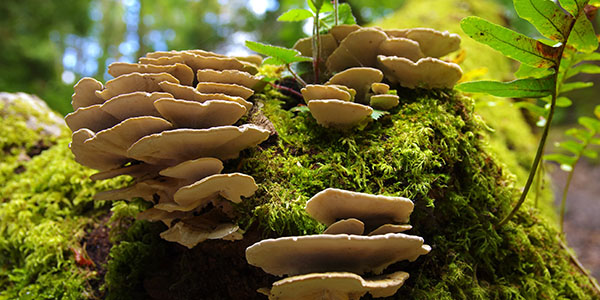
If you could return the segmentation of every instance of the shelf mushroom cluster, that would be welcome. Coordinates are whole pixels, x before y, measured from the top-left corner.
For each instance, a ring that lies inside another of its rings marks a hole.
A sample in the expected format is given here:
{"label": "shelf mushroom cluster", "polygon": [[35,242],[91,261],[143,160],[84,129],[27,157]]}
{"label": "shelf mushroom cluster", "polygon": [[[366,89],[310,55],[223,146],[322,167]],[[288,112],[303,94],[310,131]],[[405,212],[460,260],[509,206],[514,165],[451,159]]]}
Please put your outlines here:
{"label": "shelf mushroom cluster", "polygon": [[[297,236],[263,240],[247,248],[246,257],[249,264],[260,267],[266,272],[278,276],[292,276],[275,282],[270,290],[266,288],[258,291],[269,296],[270,300],[303,299],[358,299],[368,292],[374,297],[387,297],[395,294],[409,276],[406,272],[396,272],[379,276],[389,265],[402,260],[414,261],[421,255],[427,254],[431,249],[421,237],[403,234],[412,227],[406,224],[413,209],[413,203],[409,199],[366,194],[330,188],[317,194],[307,202],[306,210],[312,217],[329,226],[322,235]],[[372,273],[379,275],[368,279],[359,276],[366,273]]]}
{"label": "shelf mushroom cluster", "polygon": [[[423,87],[428,88],[452,88],[462,76],[462,71],[458,65],[440,60],[439,58],[459,49],[460,39],[458,35],[427,28],[421,28],[384,30],[377,27],[361,27],[357,25],[339,25],[331,29],[330,33],[321,35],[320,39],[322,47],[321,56],[325,61],[325,66],[330,73],[340,72],[351,67],[373,67],[382,70],[389,82],[409,88]],[[309,37],[298,41],[294,46],[302,55],[311,56],[312,48]]]}
{"label": "shelf mushroom cluster", "polygon": [[92,78],[84,78],[75,85],[72,104],[75,111],[64,118],[73,133],[70,147],[78,163],[101,171],[91,176],[94,181],[128,174],[136,179],[134,184],[126,188],[98,193],[94,199],[113,200],[140,197],[153,203],[153,207],[141,213],[137,218],[164,222],[170,229],[160,234],[164,239],[177,242],[190,248],[207,239],[240,239],[242,233],[231,220],[233,213],[231,202],[238,203],[245,197],[251,196],[258,188],[252,177],[241,173],[221,174],[224,160],[237,158],[242,150],[255,146],[269,138],[269,131],[250,124],[234,126],[254,105],[246,100],[265,85],[255,75],[260,57],[229,57],[201,50],[150,52],[137,63],[112,63],[107,72],[115,77],[104,85]]}
{"label": "shelf mushroom cluster", "polygon": [[329,81],[323,85],[308,85],[301,90],[304,99],[317,123],[325,127],[344,128],[351,127],[358,124],[370,116],[373,111],[372,107],[378,109],[388,110],[399,104],[399,97],[396,95],[388,94],[389,89],[389,85],[380,82],[383,78],[383,74],[379,69],[368,67],[353,67],[338,73],[331,77]]}

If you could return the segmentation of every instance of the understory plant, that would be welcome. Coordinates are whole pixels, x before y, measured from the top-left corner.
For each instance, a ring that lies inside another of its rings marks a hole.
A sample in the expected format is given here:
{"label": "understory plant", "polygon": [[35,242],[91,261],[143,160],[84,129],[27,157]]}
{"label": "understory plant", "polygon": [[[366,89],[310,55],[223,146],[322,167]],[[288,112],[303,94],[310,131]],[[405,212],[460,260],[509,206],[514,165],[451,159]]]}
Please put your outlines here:
{"label": "understory plant", "polygon": [[572,101],[561,95],[566,92],[591,86],[591,82],[565,82],[579,73],[600,73],[600,68],[587,62],[600,59],[598,54],[593,52],[598,48],[598,41],[590,19],[600,2],[596,0],[560,0],[558,4],[549,0],[514,0],[514,6],[519,16],[532,24],[545,38],[532,38],[477,17],[467,17],[461,21],[461,27],[466,34],[477,41],[485,44],[511,58],[521,62],[521,66],[515,75],[520,78],[510,82],[477,81],[460,84],[456,88],[464,92],[481,92],[500,97],[540,99],[536,103],[524,102],[521,106],[539,115],[543,126],[543,130],[525,186],[516,204],[508,215],[499,222],[498,226],[504,225],[514,216],[526,199],[542,160],[547,139],[556,107],[569,107]]}

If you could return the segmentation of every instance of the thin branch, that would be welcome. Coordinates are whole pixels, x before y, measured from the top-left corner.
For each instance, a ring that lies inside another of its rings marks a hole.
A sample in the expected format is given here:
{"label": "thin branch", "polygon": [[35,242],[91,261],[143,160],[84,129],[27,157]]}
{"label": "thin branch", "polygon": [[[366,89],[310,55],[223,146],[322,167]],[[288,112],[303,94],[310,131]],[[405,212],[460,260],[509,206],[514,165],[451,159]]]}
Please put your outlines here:
{"label": "thin branch", "polygon": [[281,85],[276,84],[274,83],[270,83],[271,86],[279,90],[285,91],[290,93],[298,97],[303,98],[303,95],[295,90],[291,88]]}
{"label": "thin branch", "polygon": [[334,0],[334,25],[337,26],[339,22],[338,17],[339,19],[338,14],[338,0]]}
{"label": "thin branch", "polygon": [[600,286],[597,281],[581,263],[578,259],[567,246],[561,238],[559,236],[558,240],[561,247],[567,252],[569,256],[572,261],[583,274],[587,276],[589,280],[592,285],[595,292],[599,295],[600,295]]}
{"label": "thin branch", "polygon": [[286,67],[287,69],[298,82],[304,87],[306,87],[306,82],[295,73],[292,69],[290,65],[291,64],[286,64]]}

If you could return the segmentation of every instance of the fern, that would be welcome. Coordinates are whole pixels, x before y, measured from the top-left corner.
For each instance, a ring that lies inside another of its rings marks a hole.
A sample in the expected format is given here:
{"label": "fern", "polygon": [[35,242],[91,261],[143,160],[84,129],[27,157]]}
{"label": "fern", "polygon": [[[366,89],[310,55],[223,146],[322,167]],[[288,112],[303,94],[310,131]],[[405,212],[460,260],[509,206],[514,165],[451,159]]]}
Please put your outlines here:
{"label": "fern", "polygon": [[[524,35],[477,17],[467,17],[461,21],[462,30],[472,38],[499,51],[508,57],[521,62],[522,66],[516,74],[519,79],[506,83],[490,81],[479,81],[460,84],[456,88],[464,92],[482,92],[501,97],[521,97],[538,98],[547,103],[542,108],[534,105],[521,104],[527,108],[543,116],[545,120],[541,124],[544,128],[528,178],[520,198],[510,213],[497,224],[501,226],[510,220],[518,210],[525,200],[532,184],[543,156],[544,149],[556,107],[570,105],[570,100],[560,97],[560,94],[570,90],[592,86],[589,82],[565,83],[566,80],[580,72],[600,72],[593,67],[584,67],[584,60],[596,60],[598,56],[592,53],[598,48],[598,42],[592,25],[584,11],[590,0],[559,0],[560,6],[550,0],[514,0],[514,6],[519,16],[532,24],[546,39],[535,39]],[[595,5],[599,0],[593,0],[591,4]]]}

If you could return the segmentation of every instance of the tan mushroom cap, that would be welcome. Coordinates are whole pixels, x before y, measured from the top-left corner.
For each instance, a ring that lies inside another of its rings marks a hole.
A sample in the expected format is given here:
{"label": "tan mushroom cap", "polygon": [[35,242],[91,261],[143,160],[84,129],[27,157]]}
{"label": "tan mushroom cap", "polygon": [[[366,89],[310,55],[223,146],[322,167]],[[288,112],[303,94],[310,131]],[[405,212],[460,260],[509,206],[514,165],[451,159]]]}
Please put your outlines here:
{"label": "tan mushroom cap", "polygon": [[422,51],[419,43],[413,40],[405,38],[389,38],[380,44],[378,54],[388,56],[393,56],[404,57],[409,59],[413,61],[417,61],[420,59],[425,57],[425,55]]}
{"label": "tan mushroom cap", "polygon": [[224,70],[220,71],[207,69],[208,70],[198,70],[196,74],[199,82],[210,82],[232,84],[236,84],[241,85],[256,91],[263,88],[265,84],[257,77],[246,72],[235,70]]}
{"label": "tan mushroom cap", "polygon": [[139,73],[169,73],[179,80],[180,83],[184,85],[192,85],[195,75],[191,68],[184,64],[178,63],[171,65],[162,65],[142,64],[134,63],[116,62],[108,65],[108,73],[115,77],[136,72]]}
{"label": "tan mushroom cap", "polygon": [[310,84],[305,87],[301,89],[301,92],[306,103],[307,103],[311,100],[328,99],[336,99],[344,101],[351,101],[352,97],[350,93],[334,85],[316,85]]}
{"label": "tan mushroom cap", "polygon": [[148,116],[141,116],[127,119],[114,126],[101,131],[97,132],[94,137],[87,140],[83,143],[86,145],[88,144],[95,149],[99,149],[105,152],[123,156],[127,156],[127,149],[133,144],[141,138],[148,135],[172,129],[173,127],[171,123],[164,119],[158,117]]}
{"label": "tan mushroom cap", "polygon": [[[335,50],[338,46],[338,43],[335,38],[332,34],[319,34],[321,46],[321,51],[320,55],[323,60],[326,60]],[[312,37],[307,37],[298,40],[292,48],[297,50],[304,56],[312,57]]]}
{"label": "tan mushroom cap", "polygon": [[377,109],[384,110],[388,110],[398,105],[399,103],[399,96],[390,94],[381,94],[379,95],[374,95],[370,97],[370,106]]}
{"label": "tan mushroom cap", "polygon": [[374,28],[361,28],[351,33],[340,43],[338,47],[328,58],[326,62],[326,65],[330,72],[338,72],[346,69],[350,67],[375,67],[377,63],[377,55],[380,44],[388,38],[386,34],[382,31]]}
{"label": "tan mushroom cap", "polygon": [[315,299],[330,300],[358,300],[369,291],[375,298],[393,296],[409,277],[408,273],[399,271],[394,273],[375,277],[375,278],[364,279],[355,273],[341,272],[314,273],[289,277],[275,282],[268,295],[270,300],[311,300]]}
{"label": "tan mushroom cap", "polygon": [[192,87],[169,82],[161,82],[159,85],[162,90],[171,94],[176,98],[179,99],[192,101],[203,102],[210,100],[222,100],[235,102],[244,106],[248,110],[252,108],[252,103],[247,101],[241,97],[231,96],[223,94],[216,93],[210,94],[205,94],[198,91]]}
{"label": "tan mushroom cap", "polygon": [[96,135],[92,131],[86,128],[82,128],[72,133],[72,140],[69,147],[74,155],[77,162],[85,166],[102,171],[113,169],[121,166],[131,160],[122,156],[107,153],[90,145],[84,145],[85,141],[94,137]]}
{"label": "tan mushroom cap", "polygon": [[102,191],[95,194],[94,193],[93,200],[131,200],[135,198],[141,198],[146,201],[153,202],[155,194],[159,192],[156,188],[150,185],[146,181],[142,181],[135,184],[134,185],[119,189]]}
{"label": "tan mushroom cap", "polygon": [[170,74],[166,73],[129,73],[131,74],[122,75],[105,83],[105,89],[101,92],[95,92],[98,96],[106,100],[121,94],[125,94],[138,91],[151,92],[155,92],[162,91],[158,84],[161,82],[166,81],[179,84],[178,80]]}
{"label": "tan mushroom cap", "polygon": [[156,174],[162,168],[159,166],[146,164],[144,163],[140,163],[138,164],[134,164],[127,166],[117,168],[96,173],[90,176],[90,179],[95,181],[98,180],[103,180],[123,175],[127,175],[131,176],[135,178],[142,178],[146,176],[152,176],[152,174]]}
{"label": "tan mushroom cap", "polygon": [[405,58],[390,56],[392,57],[383,56],[379,56],[378,59],[387,79],[394,83],[399,83],[402,87],[413,88],[420,86],[427,88],[452,88],[462,76],[462,71],[458,65],[453,63],[448,63],[435,58],[430,57],[421,59],[416,63]]}
{"label": "tan mushroom cap", "polygon": [[389,85],[388,85],[384,83],[376,82],[371,85],[371,90],[376,94],[386,94],[388,93],[390,88]]}
{"label": "tan mushroom cap", "polygon": [[338,43],[341,43],[342,40],[346,38],[349,34],[362,28],[358,25],[354,24],[350,25],[346,24],[340,24],[342,25],[338,25],[331,28],[330,32],[335,38]]}
{"label": "tan mushroom cap", "polygon": [[228,200],[235,203],[239,203],[242,201],[241,196],[248,197],[253,195],[258,188],[252,176],[240,173],[233,173],[229,174],[217,174],[206,177],[190,185],[180,188],[174,195],[174,201],[178,204],[187,207],[196,203],[195,207],[202,207],[208,203],[205,199],[212,200],[217,194]]}
{"label": "tan mushroom cap", "polygon": [[372,114],[373,110],[371,107],[356,103],[333,99],[327,99],[325,100],[311,100],[308,105],[312,116],[316,119],[317,123],[325,127],[329,127],[341,129],[348,128],[356,125],[366,119]]}
{"label": "tan mushroom cap", "polygon": [[185,61],[183,57],[179,55],[174,55],[176,56],[168,56],[155,58],[143,57],[139,58],[138,62],[142,64],[161,65],[173,65],[178,63],[183,64],[185,64]]}
{"label": "tan mushroom cap", "polygon": [[65,121],[68,127],[74,132],[82,128],[86,128],[92,130],[90,131],[96,132],[113,126],[119,122],[119,120],[111,115],[105,112],[101,108],[101,104],[96,104],[89,106],[85,107],[81,107],[65,116]]}
{"label": "tan mushroom cap", "polygon": [[169,51],[159,51],[149,52],[143,57],[150,58],[155,58],[170,57],[179,55],[182,52],[180,51],[175,50],[171,50]]}
{"label": "tan mushroom cap", "polygon": [[102,104],[104,100],[96,95],[96,91],[100,91],[104,89],[102,83],[93,78],[87,77],[80,79],[74,87],[74,93],[72,96],[72,106],[74,110],[85,107],[97,104]]}
{"label": "tan mushroom cap", "polygon": [[259,55],[253,54],[254,55],[240,56],[235,56],[234,58],[238,60],[243,62],[247,62],[253,64],[257,66],[259,66],[262,64],[263,58],[263,57]]}
{"label": "tan mushroom cap", "polygon": [[173,212],[169,212],[152,207],[141,212],[136,216],[136,220],[146,220],[152,222],[162,221],[167,227],[171,227],[172,222],[177,219],[180,219],[193,217],[193,212],[183,212],[177,211]]}
{"label": "tan mushroom cap", "polygon": [[219,93],[231,96],[235,96],[240,97],[244,99],[247,99],[254,94],[253,90],[241,85],[235,84],[231,84],[208,82],[199,82],[196,88],[199,92],[204,93]]}
{"label": "tan mushroom cap", "polygon": [[161,98],[173,98],[172,94],[161,92],[155,92],[151,93],[143,92],[135,92],[131,93],[116,96],[106,101],[100,108],[105,112],[111,115],[115,118],[120,121],[133,117],[146,116],[151,116],[160,117],[160,113],[155,108],[153,104],[155,101]]}
{"label": "tan mushroom cap", "polygon": [[362,235],[364,232],[364,223],[358,219],[352,218],[344,219],[336,222],[330,225],[322,234],[347,234]]}
{"label": "tan mushroom cap", "polygon": [[269,134],[267,130],[261,129],[253,125],[243,125],[238,127],[234,126],[225,126],[215,127],[208,129],[177,129],[151,135],[145,137],[141,139],[129,148],[128,153],[129,157],[152,164],[174,165],[187,160],[195,159],[201,157],[214,157],[223,160],[228,159],[237,158],[241,150],[255,146],[264,141],[268,138]]}
{"label": "tan mushroom cap", "polygon": [[358,274],[369,272],[379,274],[387,267],[396,262],[404,260],[414,261],[421,255],[428,253],[431,249],[428,245],[424,245],[421,237],[408,235],[400,233],[391,233],[386,235],[367,236],[340,234],[332,235],[328,234],[286,237],[275,239],[267,239],[256,243],[246,249],[246,258],[249,264],[262,268],[265,272],[278,276],[303,274],[321,272],[350,272]]}
{"label": "tan mushroom cap", "polygon": [[391,233],[399,233],[412,229],[411,225],[402,224],[404,225],[390,224],[385,224],[381,226],[372,231],[368,234],[369,236],[376,235],[381,235]]}
{"label": "tan mushroom cap", "polygon": [[187,51],[180,54],[184,59],[186,64],[195,72],[202,69],[225,70],[231,70],[246,71],[247,69],[246,65],[240,61],[234,58],[230,57],[206,56],[204,54],[200,55]]}
{"label": "tan mushroom cap", "polygon": [[156,101],[154,105],[161,115],[170,121],[178,128],[206,128],[220,126],[231,125],[238,121],[247,111],[245,107],[235,102],[220,100],[210,100],[202,103],[193,101],[180,100],[176,99],[164,98]]}
{"label": "tan mushroom cap", "polygon": [[452,34],[447,31],[442,32],[429,28],[412,28],[406,34],[407,38],[418,42],[423,53],[427,56],[437,58],[446,55],[459,49],[461,40],[460,36],[456,34]]}
{"label": "tan mushroom cap", "polygon": [[160,175],[173,178],[190,180],[194,181],[199,180],[208,176],[220,173],[223,169],[223,164],[221,160],[215,158],[209,157],[204,157],[202,158],[185,161],[177,165],[164,169],[159,172]]}
{"label": "tan mushroom cap", "polygon": [[234,234],[240,229],[237,225],[230,223],[226,223],[214,224],[208,223],[202,226],[196,225],[190,225],[182,221],[177,223],[167,230],[161,233],[160,236],[167,241],[176,242],[191,249],[198,244],[208,239],[227,239],[232,240],[241,239],[241,235]]}
{"label": "tan mushroom cap", "polygon": [[339,219],[352,218],[356,218],[362,221],[368,229],[369,228],[392,222],[403,223],[407,223],[414,207],[413,201],[403,197],[394,197],[361,193],[332,188],[328,188],[318,193],[309,200],[306,205],[306,211],[311,217],[324,224],[329,225]]}
{"label": "tan mushroom cap", "polygon": [[343,85],[356,90],[356,94],[355,101],[363,104],[367,104],[369,99],[365,98],[370,89],[372,84],[380,82],[383,78],[383,74],[379,69],[368,67],[353,67],[338,73],[331,77],[326,84],[329,85]]}

